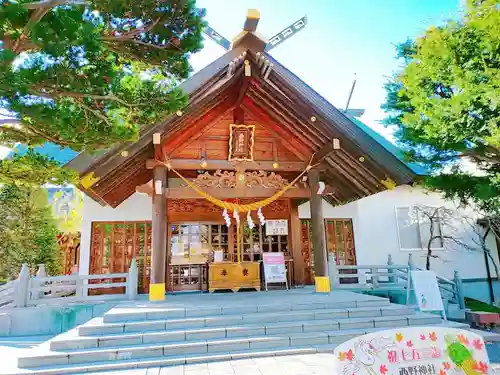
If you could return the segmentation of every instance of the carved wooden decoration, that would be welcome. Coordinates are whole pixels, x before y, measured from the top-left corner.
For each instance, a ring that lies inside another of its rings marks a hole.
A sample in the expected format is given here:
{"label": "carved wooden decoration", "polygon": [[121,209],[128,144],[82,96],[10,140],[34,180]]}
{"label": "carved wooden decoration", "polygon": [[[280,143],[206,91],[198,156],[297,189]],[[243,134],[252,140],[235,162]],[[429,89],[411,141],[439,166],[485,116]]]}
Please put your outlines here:
{"label": "carved wooden decoration", "polygon": [[[169,215],[176,214],[193,214],[197,215],[211,213],[215,213],[218,218],[222,221],[222,209],[208,201],[201,199],[167,199],[167,211]],[[290,209],[289,200],[285,199],[280,199],[262,208],[262,210],[265,216],[271,216],[276,217],[280,215],[284,217],[288,214]],[[247,204],[255,202],[258,199],[246,198],[244,199],[227,199],[226,201],[234,203]]]}
{"label": "carved wooden decoration", "polygon": [[167,199],[167,211],[169,214],[178,213],[206,213],[210,212],[215,213],[221,213],[222,209],[215,205],[203,199]]}
{"label": "carved wooden decoration", "polygon": [[[235,188],[239,183],[237,173],[230,171],[224,171],[218,170],[211,175],[208,171],[199,175],[192,182],[200,188]],[[244,176],[244,186],[248,188],[256,187],[274,189],[281,189],[288,185],[288,180],[273,172],[268,173],[264,171],[253,171],[251,172],[243,172]],[[181,186],[185,187],[188,185],[184,184]]]}
{"label": "carved wooden decoration", "polygon": [[230,124],[229,154],[228,161],[253,161],[254,137],[255,129],[255,125],[240,125]]}

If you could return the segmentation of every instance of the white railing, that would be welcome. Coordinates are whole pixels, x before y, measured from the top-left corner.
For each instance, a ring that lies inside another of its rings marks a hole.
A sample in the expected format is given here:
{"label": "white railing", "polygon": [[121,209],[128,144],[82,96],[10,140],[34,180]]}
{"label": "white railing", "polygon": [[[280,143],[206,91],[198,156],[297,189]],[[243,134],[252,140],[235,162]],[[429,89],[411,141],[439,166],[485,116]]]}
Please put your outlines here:
{"label": "white railing", "polygon": [[[23,265],[18,279],[0,287],[0,307],[21,307],[41,305],[57,305],[75,302],[83,302],[125,299],[133,300],[137,297],[138,273],[136,260],[133,259],[128,272],[122,273],[91,275],[79,275],[75,273],[71,275],[57,276],[45,276],[45,267],[41,265],[35,277],[30,277],[28,265]],[[102,295],[89,295],[89,290],[106,289],[114,288],[113,293]],[[117,279],[124,281],[113,281]]]}
{"label": "white railing", "polygon": [[[333,257],[330,258],[329,267],[329,273],[332,290],[339,289],[349,290],[370,291],[374,290],[385,291],[398,290],[406,292],[406,299],[408,304],[411,290],[411,270],[423,270],[416,266],[412,259],[411,253],[409,256],[408,265],[394,265],[392,261],[392,255],[388,256],[387,264],[383,265],[336,265]],[[439,287],[442,297],[452,303],[458,304],[460,309],[465,309],[465,302],[463,292],[462,281],[458,272],[459,271],[455,271],[453,281],[440,276],[436,275]]]}
{"label": "white railing", "polygon": [[409,298],[409,293],[411,288],[410,269],[410,265],[396,265],[392,264],[380,265],[336,265],[332,258],[329,264],[329,272],[332,285],[332,290],[340,290],[338,289],[363,291],[378,290],[382,291],[397,290],[406,291],[408,304]]}
{"label": "white railing", "polygon": [[15,293],[17,282],[17,280],[14,280],[0,286],[0,308],[5,307],[14,307],[15,303]]}

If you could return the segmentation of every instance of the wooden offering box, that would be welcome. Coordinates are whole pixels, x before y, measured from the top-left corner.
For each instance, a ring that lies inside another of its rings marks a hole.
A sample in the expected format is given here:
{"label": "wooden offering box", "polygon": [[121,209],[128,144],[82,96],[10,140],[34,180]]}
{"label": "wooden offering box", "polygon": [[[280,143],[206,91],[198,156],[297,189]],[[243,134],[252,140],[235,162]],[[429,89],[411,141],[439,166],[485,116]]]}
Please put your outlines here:
{"label": "wooden offering box", "polygon": [[243,262],[239,263],[225,262],[213,263],[209,265],[209,292],[212,292],[216,290],[224,290],[231,289],[234,293],[244,288],[254,288],[259,291],[261,290],[260,271],[260,263],[256,262]]}

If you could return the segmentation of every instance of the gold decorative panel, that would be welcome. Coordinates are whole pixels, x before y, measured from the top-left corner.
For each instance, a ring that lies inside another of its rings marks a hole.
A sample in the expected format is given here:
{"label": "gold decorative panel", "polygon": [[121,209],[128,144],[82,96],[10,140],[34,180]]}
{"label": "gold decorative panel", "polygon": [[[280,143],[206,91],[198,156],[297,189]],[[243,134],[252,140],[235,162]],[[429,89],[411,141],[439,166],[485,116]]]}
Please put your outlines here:
{"label": "gold decorative panel", "polygon": [[[280,175],[273,172],[257,171],[248,171],[243,173],[244,186],[248,188],[259,187],[259,188],[280,189],[284,188],[289,183],[287,179],[284,178]],[[218,170],[211,175],[208,171],[198,175],[196,179],[191,181],[200,188],[235,188],[240,182],[237,175],[234,171],[224,171]],[[184,184],[181,186],[185,187],[188,185]]]}
{"label": "gold decorative panel", "polygon": [[253,161],[254,157],[253,153],[255,140],[254,141],[255,125],[240,125],[230,124],[229,152],[229,161]]}
{"label": "gold decorative panel", "polygon": [[224,262],[220,263],[211,263],[209,269],[209,291],[212,292],[216,290],[225,290],[229,289],[235,292],[245,288],[253,288],[260,291],[261,286],[260,277],[260,263],[256,262],[245,262],[237,263]]}

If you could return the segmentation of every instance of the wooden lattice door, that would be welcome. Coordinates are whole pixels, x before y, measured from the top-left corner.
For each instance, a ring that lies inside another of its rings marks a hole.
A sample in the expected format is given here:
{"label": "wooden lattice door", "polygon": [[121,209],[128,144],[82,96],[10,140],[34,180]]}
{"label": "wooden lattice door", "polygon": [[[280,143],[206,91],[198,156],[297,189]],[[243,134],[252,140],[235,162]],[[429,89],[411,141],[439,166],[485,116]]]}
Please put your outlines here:
{"label": "wooden lattice door", "polygon": [[326,235],[328,252],[334,255],[337,265],[356,265],[356,255],[354,243],[354,237],[352,221],[351,219],[325,219]]}
{"label": "wooden lattice door", "polygon": [[[329,254],[333,254],[337,265],[356,265],[356,255],[354,241],[353,225],[351,219],[326,219],[325,222],[327,246]],[[342,278],[339,283],[357,283],[357,278]],[[342,270],[341,273],[345,274],[356,273],[356,270]]]}
{"label": "wooden lattice door", "polygon": [[303,272],[304,278],[304,283],[310,285],[314,283],[314,268],[312,252],[312,229],[310,220],[301,220],[301,238],[302,246],[301,251],[303,259],[304,268]]}
{"label": "wooden lattice door", "polygon": [[[132,258],[136,258],[138,269],[138,285],[139,293],[149,293],[149,285],[151,262],[151,233],[152,227],[151,222],[92,222],[90,265],[90,274],[100,274],[128,272]],[[109,290],[103,289],[97,289],[96,292],[103,293],[109,292]],[[113,280],[113,282],[119,282],[119,280]]]}

